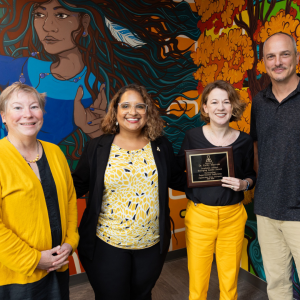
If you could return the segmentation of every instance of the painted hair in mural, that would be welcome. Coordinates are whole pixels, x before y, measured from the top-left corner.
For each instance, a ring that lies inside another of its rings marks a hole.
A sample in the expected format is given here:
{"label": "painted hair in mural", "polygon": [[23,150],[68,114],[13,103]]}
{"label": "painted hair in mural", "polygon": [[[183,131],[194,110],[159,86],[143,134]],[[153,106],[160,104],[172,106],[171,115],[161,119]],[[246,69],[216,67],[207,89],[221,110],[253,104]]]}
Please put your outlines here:
{"label": "painted hair in mural", "polygon": [[[192,75],[196,70],[189,53],[188,49],[179,49],[177,37],[183,35],[191,39],[191,46],[201,33],[196,25],[199,19],[186,2],[176,3],[172,1],[138,1],[128,0],[62,1],[58,0],[44,1],[10,1],[0,1],[0,66],[2,70],[0,74],[0,88],[3,89],[12,83],[18,81],[35,87],[38,91],[47,93],[46,113],[44,117],[44,124],[38,138],[61,145],[71,164],[78,156],[87,139],[96,137],[102,134],[99,124],[105,114],[107,102],[119,88],[130,83],[137,83],[147,88],[165,121],[165,132],[178,151],[186,129],[195,126],[199,116],[189,117],[183,112],[187,109],[181,104],[182,116],[170,114],[169,105],[179,96],[186,99],[185,92],[197,89]],[[1,138],[6,134],[4,126],[1,127]]]}

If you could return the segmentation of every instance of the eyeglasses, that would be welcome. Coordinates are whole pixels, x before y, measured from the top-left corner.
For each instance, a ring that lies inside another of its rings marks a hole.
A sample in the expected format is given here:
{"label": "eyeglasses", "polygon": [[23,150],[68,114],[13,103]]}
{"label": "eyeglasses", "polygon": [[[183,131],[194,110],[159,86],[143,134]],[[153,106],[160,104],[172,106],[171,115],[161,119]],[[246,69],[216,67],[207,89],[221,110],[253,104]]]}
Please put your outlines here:
{"label": "eyeglasses", "polygon": [[125,114],[130,112],[133,107],[135,108],[135,110],[137,113],[142,115],[146,113],[148,105],[144,103],[140,103],[133,105],[129,103],[125,102],[121,103],[118,103],[118,104],[120,108],[121,112]]}

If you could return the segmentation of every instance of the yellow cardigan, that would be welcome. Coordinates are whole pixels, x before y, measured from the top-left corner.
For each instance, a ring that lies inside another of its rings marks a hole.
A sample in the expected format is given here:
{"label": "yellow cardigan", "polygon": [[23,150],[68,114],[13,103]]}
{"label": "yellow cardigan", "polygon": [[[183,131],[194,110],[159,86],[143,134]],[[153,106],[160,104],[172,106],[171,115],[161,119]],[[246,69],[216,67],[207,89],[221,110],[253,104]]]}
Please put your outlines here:
{"label": "yellow cardigan", "polygon": [[[5,138],[0,141],[0,286],[10,284],[23,284],[35,282],[47,275],[47,271],[36,268],[41,257],[41,251],[52,249],[52,242],[50,226],[47,207],[41,183],[33,171],[13,145]],[[77,247],[79,239],[77,228],[77,198],[68,164],[64,155],[57,145],[41,141],[42,145],[48,161],[56,186],[60,211],[62,231],[62,243],[69,243],[72,247],[74,251]],[[69,266],[64,266],[58,271],[65,271]]]}

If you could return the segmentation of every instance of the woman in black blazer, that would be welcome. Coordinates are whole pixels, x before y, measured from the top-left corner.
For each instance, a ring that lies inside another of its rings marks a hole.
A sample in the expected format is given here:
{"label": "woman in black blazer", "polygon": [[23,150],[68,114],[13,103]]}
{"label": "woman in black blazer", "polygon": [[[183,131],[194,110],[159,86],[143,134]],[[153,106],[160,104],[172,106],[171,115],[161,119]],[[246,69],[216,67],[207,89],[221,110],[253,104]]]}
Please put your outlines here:
{"label": "woman in black blazer", "polygon": [[156,107],[144,87],[132,84],[122,88],[113,98],[110,103],[107,115],[102,124],[102,128],[105,134],[98,138],[92,140],[86,145],[77,167],[73,175],[77,196],[80,197],[89,192],[89,199],[79,227],[80,241],[78,249],[80,258],[95,293],[95,298],[103,300],[151,300],[151,291],[160,274],[169,246],[171,235],[168,187],[183,191],[186,181],[185,174],[179,171],[175,159],[171,143],[162,135],[163,129],[163,122]]}

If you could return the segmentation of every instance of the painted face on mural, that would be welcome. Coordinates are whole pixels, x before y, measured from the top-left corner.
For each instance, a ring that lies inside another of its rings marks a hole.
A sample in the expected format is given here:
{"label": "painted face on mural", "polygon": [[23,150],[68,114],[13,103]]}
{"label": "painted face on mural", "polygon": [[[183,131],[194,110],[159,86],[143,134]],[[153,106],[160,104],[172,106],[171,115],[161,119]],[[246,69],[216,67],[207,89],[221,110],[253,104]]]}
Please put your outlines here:
{"label": "painted face on mural", "polygon": [[14,92],[9,100],[6,105],[6,111],[1,113],[2,121],[6,123],[8,130],[11,135],[17,136],[21,138],[25,136],[36,136],[40,130],[43,124],[43,112],[36,97],[33,95],[22,91],[20,92]]}
{"label": "painted face on mural", "polygon": [[291,77],[296,76],[296,67],[298,63],[299,59],[299,53],[296,54],[294,48],[293,43],[289,37],[283,34],[278,34],[273,36],[265,43],[264,48],[264,55],[263,57],[266,70],[271,79],[277,82],[288,82]]}
{"label": "painted face on mural", "polygon": [[121,106],[118,106],[117,113],[117,120],[119,124],[120,132],[123,130],[124,131],[135,133],[141,132],[147,121],[147,113],[145,114],[141,114],[136,110],[135,105],[140,103],[144,103],[142,96],[136,91],[134,90],[127,90],[122,96],[119,103],[125,103],[125,102],[132,106],[131,110],[129,112],[125,113],[124,113],[120,107]]}
{"label": "painted face on mural", "polygon": [[57,54],[71,50],[76,48],[74,40],[78,34],[80,30],[82,23],[82,19],[79,13],[69,11],[63,7],[61,5],[57,0],[53,0],[41,4],[35,9],[34,14],[34,26],[40,41],[43,45],[44,49],[51,54]]}
{"label": "painted face on mural", "polygon": [[229,123],[230,119],[232,115],[232,106],[228,96],[228,93],[224,90],[217,88],[215,88],[209,93],[206,105],[203,105],[204,110],[208,115],[210,119],[210,123],[214,123],[216,125],[221,126]]}

